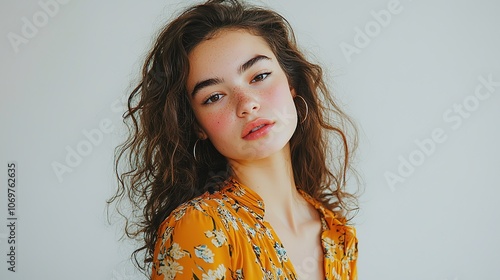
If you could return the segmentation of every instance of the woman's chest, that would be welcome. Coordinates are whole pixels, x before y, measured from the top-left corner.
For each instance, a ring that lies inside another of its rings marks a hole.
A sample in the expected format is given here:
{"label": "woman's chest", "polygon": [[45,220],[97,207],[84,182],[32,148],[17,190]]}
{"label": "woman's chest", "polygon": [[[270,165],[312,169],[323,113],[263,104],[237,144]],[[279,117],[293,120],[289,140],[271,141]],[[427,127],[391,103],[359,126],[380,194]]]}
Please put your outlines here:
{"label": "woman's chest", "polygon": [[272,227],[270,223],[255,221],[252,223],[240,223],[239,230],[234,232],[235,235],[230,238],[235,240],[233,248],[233,267],[240,272],[237,274],[243,279],[324,279],[324,259],[323,248],[321,240],[321,229],[320,225],[305,231],[300,235],[295,235],[287,234],[285,229],[278,227]]}

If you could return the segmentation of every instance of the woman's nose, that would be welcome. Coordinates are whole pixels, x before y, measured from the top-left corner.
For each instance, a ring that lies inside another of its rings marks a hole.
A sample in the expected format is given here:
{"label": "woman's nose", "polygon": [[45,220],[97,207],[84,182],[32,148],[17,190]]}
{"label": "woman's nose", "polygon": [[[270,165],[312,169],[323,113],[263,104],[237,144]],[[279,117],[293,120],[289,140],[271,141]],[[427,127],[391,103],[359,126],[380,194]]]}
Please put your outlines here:
{"label": "woman's nose", "polygon": [[245,117],[254,113],[260,109],[260,104],[257,98],[256,97],[255,93],[248,92],[248,91],[239,90],[236,94],[237,102],[237,113],[238,117]]}

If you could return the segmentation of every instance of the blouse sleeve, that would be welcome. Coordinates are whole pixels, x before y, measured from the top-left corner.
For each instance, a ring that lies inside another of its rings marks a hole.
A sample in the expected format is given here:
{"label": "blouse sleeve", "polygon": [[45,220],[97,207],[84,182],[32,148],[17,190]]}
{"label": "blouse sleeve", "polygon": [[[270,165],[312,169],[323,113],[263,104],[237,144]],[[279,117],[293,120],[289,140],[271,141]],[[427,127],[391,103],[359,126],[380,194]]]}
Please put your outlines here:
{"label": "blouse sleeve", "polygon": [[209,214],[206,210],[193,208],[189,208],[174,212],[171,216],[166,220],[160,229],[154,253],[151,279],[156,280],[179,279],[231,279],[230,261],[231,253],[226,232],[224,227],[217,216]]}

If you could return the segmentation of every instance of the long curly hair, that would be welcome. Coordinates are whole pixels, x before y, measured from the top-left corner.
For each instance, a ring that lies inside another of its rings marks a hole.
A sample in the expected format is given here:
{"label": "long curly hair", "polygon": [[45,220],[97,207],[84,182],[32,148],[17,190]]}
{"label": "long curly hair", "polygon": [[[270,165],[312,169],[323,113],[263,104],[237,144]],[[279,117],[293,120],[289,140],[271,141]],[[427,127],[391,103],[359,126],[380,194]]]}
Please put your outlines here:
{"label": "long curly hair", "polygon": [[128,99],[128,109],[122,116],[129,129],[129,135],[125,142],[115,149],[115,169],[119,184],[115,195],[108,200],[108,204],[116,203],[117,210],[125,219],[125,232],[128,237],[139,240],[142,246],[131,254],[138,267],[145,272],[149,270],[160,225],[177,206],[209,190],[213,191],[232,174],[227,161],[208,140],[197,146],[197,160],[193,154],[193,148],[198,137],[195,131],[196,121],[187,92],[186,85],[189,68],[188,54],[198,44],[223,29],[241,29],[263,38],[273,51],[290,84],[303,98],[307,104],[307,108],[301,100],[295,101],[299,120],[307,115],[304,122],[300,123],[290,140],[293,174],[297,186],[335,212],[340,217],[345,218],[357,210],[357,196],[346,190],[347,177],[355,173],[351,166],[352,155],[357,143],[356,129],[352,121],[339,107],[330,93],[324,81],[322,67],[309,62],[298,48],[293,32],[287,20],[277,13],[266,8],[246,4],[236,0],[213,0],[188,8],[165,26],[159,34],[144,63],[140,82],[133,90]]}

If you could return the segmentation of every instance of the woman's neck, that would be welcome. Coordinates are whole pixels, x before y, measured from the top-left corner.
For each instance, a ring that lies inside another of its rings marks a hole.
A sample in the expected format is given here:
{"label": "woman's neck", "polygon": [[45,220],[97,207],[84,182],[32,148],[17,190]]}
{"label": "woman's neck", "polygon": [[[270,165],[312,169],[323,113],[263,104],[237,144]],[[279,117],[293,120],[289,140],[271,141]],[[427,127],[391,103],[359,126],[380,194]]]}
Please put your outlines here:
{"label": "woman's neck", "polygon": [[289,145],[287,145],[279,152],[274,154],[267,158],[255,161],[230,161],[235,179],[244,185],[255,191],[264,201],[266,212],[265,219],[279,220],[291,230],[296,232],[299,228],[299,225],[305,220],[310,219],[311,212],[306,210],[310,207],[308,204],[296,189],[294,178]]}

